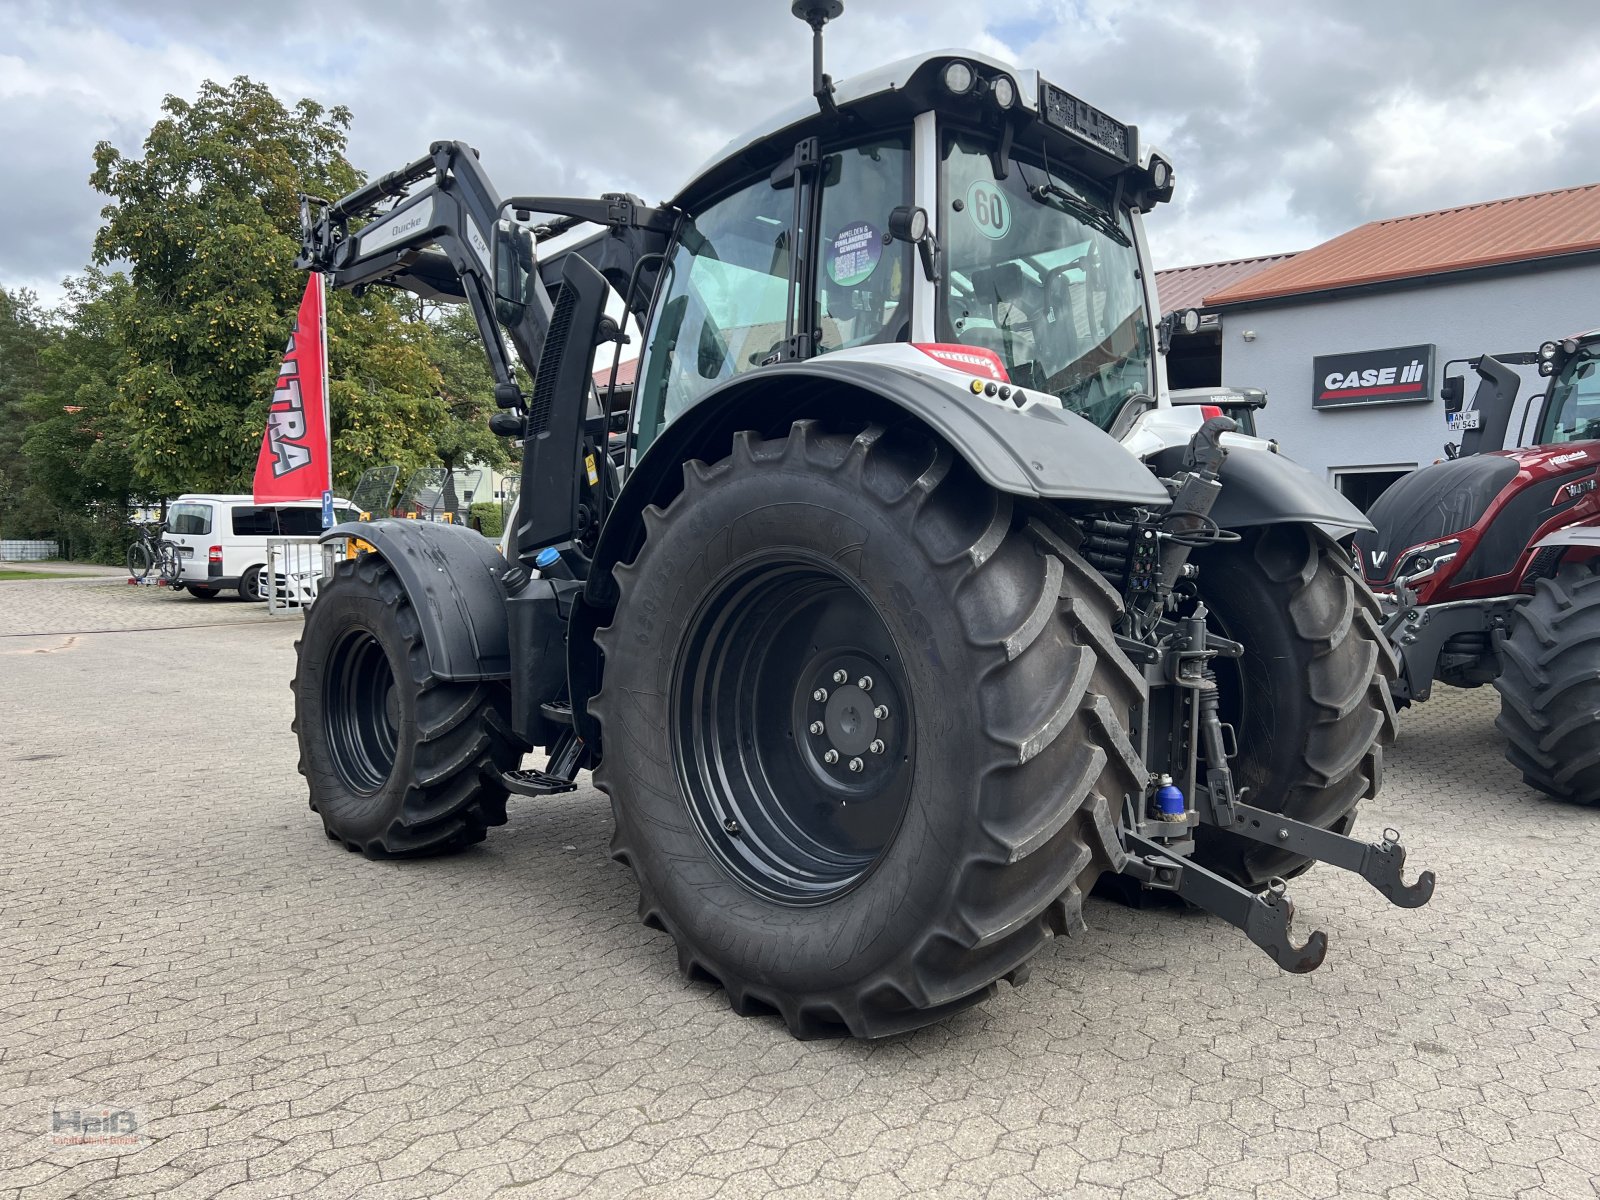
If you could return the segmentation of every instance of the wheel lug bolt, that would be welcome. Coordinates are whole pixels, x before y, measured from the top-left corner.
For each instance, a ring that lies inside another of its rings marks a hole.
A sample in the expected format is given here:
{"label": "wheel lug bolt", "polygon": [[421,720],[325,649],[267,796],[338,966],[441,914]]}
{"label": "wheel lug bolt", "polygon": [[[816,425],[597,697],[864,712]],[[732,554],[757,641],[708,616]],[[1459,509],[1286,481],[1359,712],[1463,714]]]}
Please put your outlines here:
{"label": "wheel lug bolt", "polygon": [[864,675],[857,681],[857,685],[860,690],[870,692],[873,686],[873,681],[871,677]]}
{"label": "wheel lug bolt", "polygon": [[858,757],[853,757],[849,762],[848,766],[850,771],[858,773],[863,770],[864,765],[862,760]]}
{"label": "wheel lug bolt", "polygon": [[874,708],[873,713],[874,717],[879,720],[887,719],[889,715],[889,711],[886,705],[879,705]]}
{"label": "wheel lug bolt", "polygon": [[828,693],[826,689],[822,688],[818,688],[812,693],[812,697],[815,702],[822,703],[828,699]]}
{"label": "wheel lug bolt", "polygon": [[824,755],[824,761],[830,765],[838,762],[839,755],[836,749],[829,749]]}
{"label": "wheel lug bolt", "polygon": [[809,726],[809,732],[814,735],[821,735],[824,731],[824,724],[820,721],[814,721]]}
{"label": "wheel lug bolt", "polygon": [[868,748],[872,754],[883,754],[885,747],[884,741],[875,739],[870,744]]}
{"label": "wheel lug bolt", "polygon": [[833,674],[833,683],[841,685],[848,681],[848,673],[842,669],[838,669]]}

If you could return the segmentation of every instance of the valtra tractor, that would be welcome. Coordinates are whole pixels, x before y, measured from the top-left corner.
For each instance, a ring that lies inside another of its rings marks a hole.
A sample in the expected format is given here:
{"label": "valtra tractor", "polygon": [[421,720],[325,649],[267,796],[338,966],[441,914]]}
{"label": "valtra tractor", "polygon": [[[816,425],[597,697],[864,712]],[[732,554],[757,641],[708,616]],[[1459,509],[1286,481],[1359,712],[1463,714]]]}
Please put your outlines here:
{"label": "valtra tractor", "polygon": [[[1404,907],[1428,900],[1432,874],[1405,885],[1397,833],[1369,842],[1348,837],[1358,803],[1375,793],[1394,720],[1380,610],[1338,539],[1369,525],[1341,496],[1219,417],[1164,440],[1165,379],[1152,334],[1156,300],[1141,216],[1172,195],[1173,169],[1127,126],[1045,79],[974,53],[928,53],[837,84],[822,71],[822,30],[839,0],[798,0],[793,9],[814,31],[813,95],[714,157],[669,203],[496,194],[471,148],[454,141],[334,202],[306,199],[302,264],[344,288],[385,284],[471,305],[497,382],[494,429],[522,444],[520,500],[503,558],[484,537],[444,524],[379,520],[329,532],[372,547],[338,566],[307,615],[294,685],[302,770],[329,838],[374,857],[452,852],[506,821],[507,796],[559,796],[586,767],[615,810],[614,855],[637,875],[642,920],[673,938],[684,973],[720,982],[737,1012],[778,1012],[794,1034],[884,1035],[926,1024],[1020,981],[1049,939],[1083,929],[1082,898],[1105,872],[1173,893],[1230,921],[1290,972],[1319,966],[1327,937],[1295,938],[1284,880],[1318,859],[1357,873]],[[642,333],[639,378],[627,413],[608,413],[590,378],[635,322]],[[620,464],[605,453],[612,423],[627,427]]]}
{"label": "valtra tractor", "polygon": [[[1364,576],[1389,610],[1385,626],[1401,661],[1394,692],[1400,705],[1429,698],[1434,680],[1462,688],[1493,682],[1502,697],[1497,726],[1507,739],[1507,757],[1531,786],[1556,798],[1585,803],[1600,802],[1600,528],[1600,330],[1543,344],[1535,354],[1470,359],[1479,381],[1471,406],[1463,407],[1463,377],[1446,379],[1445,397],[1449,423],[1463,431],[1461,444],[1447,446],[1447,459],[1404,476],[1382,494],[1368,513],[1376,529],[1355,535]],[[1551,386],[1524,414],[1536,417],[1531,447],[1505,449],[1519,378],[1506,363],[1536,364]]]}

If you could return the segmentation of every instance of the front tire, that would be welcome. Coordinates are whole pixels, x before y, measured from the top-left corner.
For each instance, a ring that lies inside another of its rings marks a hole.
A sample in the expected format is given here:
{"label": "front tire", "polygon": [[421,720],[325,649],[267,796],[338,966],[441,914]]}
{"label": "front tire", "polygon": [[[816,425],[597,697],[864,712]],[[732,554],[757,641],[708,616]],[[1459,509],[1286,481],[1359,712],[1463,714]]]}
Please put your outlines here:
{"label": "front tire", "polygon": [[449,853],[484,839],[488,827],[505,824],[507,795],[500,774],[517,766],[522,756],[509,731],[509,689],[500,681],[451,682],[438,678],[431,669],[412,601],[387,563],[371,554],[341,563],[306,614],[293,683],[301,773],[308,780],[311,808],[321,816],[328,837],[372,858]]}
{"label": "front tire", "polygon": [[1015,983],[1052,936],[1082,929],[1081,898],[1102,872],[1122,866],[1113,813],[1145,783],[1124,729],[1145,693],[1142,677],[1114,648],[1118,598],[1066,544],[976,477],[949,448],[919,434],[870,428],[852,439],[801,421],[782,439],[737,435],[729,458],[685,466],[683,492],[665,508],[645,511],[645,543],[632,563],[615,568],[622,598],[599,641],[606,655],[603,687],[591,705],[605,739],[595,783],[611,796],[617,822],[612,854],[635,870],[644,922],[671,934],[683,973],[719,981],[740,1014],[777,1011],[796,1037],[844,1031],[871,1038],[913,1029],[989,997],[1003,977]]}
{"label": "front tire", "polygon": [[144,542],[137,542],[130,545],[126,557],[126,563],[131,576],[136,579],[141,581],[147,577],[153,566],[154,560],[149,548]]}
{"label": "front tire", "polygon": [[[1234,725],[1240,754],[1231,761],[1236,787],[1246,788],[1245,803],[1346,834],[1354,826],[1357,804],[1376,795],[1381,783],[1384,748],[1394,741],[1396,721],[1390,686],[1398,666],[1381,630],[1381,608],[1338,545],[1306,525],[1279,524],[1245,532],[1241,542],[1197,553],[1199,596],[1213,613],[1219,632],[1245,646],[1242,660],[1215,659],[1223,719]],[[1195,858],[1204,866],[1254,890],[1276,877],[1289,878],[1309,868],[1313,860],[1213,827],[1198,828]]]}
{"label": "front tire", "polygon": [[1530,786],[1555,798],[1582,804],[1600,804],[1600,655],[1600,575],[1589,564],[1567,564],[1552,578],[1538,580],[1533,598],[1514,609],[1501,651],[1501,672],[1494,684],[1501,695],[1501,711],[1495,725],[1507,738],[1506,757]]}

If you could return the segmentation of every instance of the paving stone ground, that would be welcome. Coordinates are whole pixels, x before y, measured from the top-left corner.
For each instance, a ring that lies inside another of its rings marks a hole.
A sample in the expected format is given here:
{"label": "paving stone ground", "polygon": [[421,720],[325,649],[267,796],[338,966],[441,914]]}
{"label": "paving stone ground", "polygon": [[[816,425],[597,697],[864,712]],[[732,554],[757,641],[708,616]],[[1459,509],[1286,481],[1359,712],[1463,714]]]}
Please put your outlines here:
{"label": "paving stone ground", "polygon": [[[1088,904],[1089,934],[1048,950],[1026,985],[929,1030],[879,1043],[792,1041],[776,1019],[738,1019],[717,990],[680,980],[668,940],[636,924],[633,880],[607,857],[609,807],[595,790],[518,806],[484,845],[447,861],[375,864],[332,847],[307,809],[289,728],[294,618],[266,618],[260,605],[196,601],[98,580],[0,584],[0,1197],[558,1196],[1325,1197],[1587,1197],[1600,1176],[1600,873],[1593,850],[1600,814],[1535,797],[1501,760],[1492,690],[1450,691],[1405,716],[1383,796],[1364,813],[1361,829],[1402,828],[1413,862],[1439,871],[1438,895],[1421,911],[1394,910],[1353,877],[1322,867],[1293,884],[1300,932],[1326,928],[1333,948],[1318,973],[1286,977],[1228,926],[1201,913]],[[128,1145],[70,1145],[51,1119],[127,1108],[138,1125]]]}

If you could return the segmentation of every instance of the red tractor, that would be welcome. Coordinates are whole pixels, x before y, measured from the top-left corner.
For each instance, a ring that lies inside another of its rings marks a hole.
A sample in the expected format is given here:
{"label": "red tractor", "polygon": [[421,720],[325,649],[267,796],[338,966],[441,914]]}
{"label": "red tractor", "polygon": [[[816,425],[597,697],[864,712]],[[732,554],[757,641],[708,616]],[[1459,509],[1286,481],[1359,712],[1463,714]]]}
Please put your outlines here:
{"label": "red tractor", "polygon": [[1443,389],[1449,426],[1463,433],[1461,445],[1446,445],[1447,459],[1402,477],[1375,502],[1369,514],[1376,532],[1357,534],[1356,551],[1364,576],[1387,609],[1385,629],[1403,665],[1393,685],[1397,705],[1428,699],[1434,679],[1461,688],[1493,682],[1502,697],[1498,727],[1508,740],[1507,757],[1534,789],[1581,804],[1600,800],[1600,414],[1600,330],[1541,345],[1537,355],[1501,356],[1507,361],[1535,362],[1551,383],[1544,397],[1531,400],[1523,421],[1537,413],[1534,446],[1504,449],[1519,378],[1502,360],[1486,355],[1468,362],[1481,379],[1471,406],[1462,408],[1462,376],[1448,378]]}

